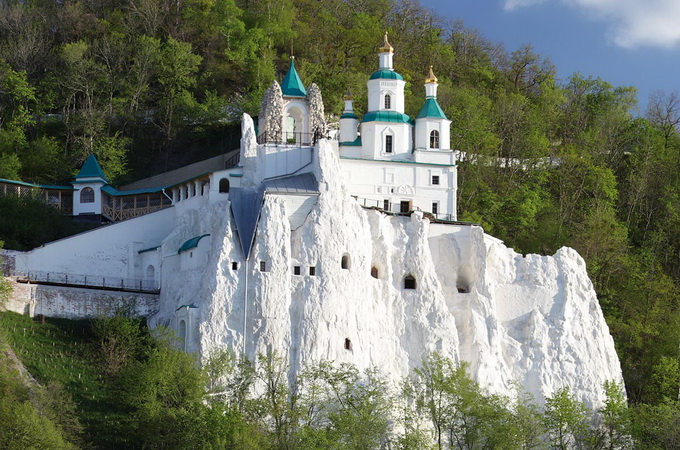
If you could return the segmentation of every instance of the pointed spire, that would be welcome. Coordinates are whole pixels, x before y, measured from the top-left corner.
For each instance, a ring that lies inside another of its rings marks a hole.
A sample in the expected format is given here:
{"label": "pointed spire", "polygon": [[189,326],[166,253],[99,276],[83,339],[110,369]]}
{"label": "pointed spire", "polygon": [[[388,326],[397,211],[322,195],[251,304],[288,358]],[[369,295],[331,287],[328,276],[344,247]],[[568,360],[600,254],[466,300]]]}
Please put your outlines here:
{"label": "pointed spire", "polygon": [[434,66],[430,65],[429,72],[429,74],[425,80],[425,82],[426,84],[431,83],[437,83],[438,79],[437,78],[434,74],[433,71],[433,67]]}
{"label": "pointed spire", "polygon": [[348,87],[347,91],[343,97],[343,100],[347,101],[349,100],[353,100],[353,96],[349,87]]}
{"label": "pointed spire", "polygon": [[295,57],[291,55],[289,69],[281,85],[281,88],[284,96],[295,97],[306,97],[307,93],[305,88],[295,68],[294,61]]}
{"label": "pointed spire", "polygon": [[388,35],[387,30],[384,35],[384,42],[382,46],[379,50],[380,53],[387,53],[385,52],[393,53],[394,49],[388,41]]}
{"label": "pointed spire", "polygon": [[108,183],[108,180],[104,174],[96,158],[93,154],[90,154],[82,166],[79,172],[76,176],[75,179],[88,178],[98,178]]}

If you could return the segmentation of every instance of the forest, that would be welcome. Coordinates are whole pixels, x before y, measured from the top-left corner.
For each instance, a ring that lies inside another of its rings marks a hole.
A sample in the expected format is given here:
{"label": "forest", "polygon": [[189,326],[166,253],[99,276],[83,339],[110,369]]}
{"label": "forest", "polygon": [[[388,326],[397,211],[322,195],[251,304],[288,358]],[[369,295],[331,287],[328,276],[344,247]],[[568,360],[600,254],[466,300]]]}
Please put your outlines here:
{"label": "forest", "polygon": [[[551,254],[562,246],[572,246],[584,257],[621,360],[628,402],[633,408],[677,408],[680,395],[680,139],[680,94],[673,92],[655,92],[641,112],[634,86],[613,86],[605,80],[576,74],[558,80],[554,65],[528,45],[508,50],[458,21],[447,22],[413,0],[25,0],[0,2],[0,178],[47,184],[66,183],[89,154],[95,154],[114,185],[138,179],[237,148],[241,113],[258,114],[260,97],[273,79],[281,80],[293,52],[302,81],[319,84],[330,123],[341,114],[343,93],[350,87],[358,114],[366,110],[366,80],[377,64],[377,52],[385,29],[395,50],[394,67],[406,79],[406,113],[414,116],[425,99],[422,83],[431,64],[439,80],[439,102],[452,123],[451,147],[463,152],[459,167],[459,219],[479,224],[519,252]],[[5,202],[0,235],[11,246],[22,245],[12,230],[21,230],[27,240],[31,235],[22,203]]]}

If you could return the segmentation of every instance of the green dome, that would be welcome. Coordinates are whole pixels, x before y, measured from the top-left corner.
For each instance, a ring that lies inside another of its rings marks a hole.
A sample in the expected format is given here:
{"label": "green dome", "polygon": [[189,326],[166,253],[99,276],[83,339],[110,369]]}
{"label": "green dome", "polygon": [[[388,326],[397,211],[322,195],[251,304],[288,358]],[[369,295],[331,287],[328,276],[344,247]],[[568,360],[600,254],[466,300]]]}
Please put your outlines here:
{"label": "green dome", "polygon": [[403,77],[395,71],[386,69],[382,69],[375,72],[371,75],[370,80],[377,79],[388,79],[399,80],[403,81]]}

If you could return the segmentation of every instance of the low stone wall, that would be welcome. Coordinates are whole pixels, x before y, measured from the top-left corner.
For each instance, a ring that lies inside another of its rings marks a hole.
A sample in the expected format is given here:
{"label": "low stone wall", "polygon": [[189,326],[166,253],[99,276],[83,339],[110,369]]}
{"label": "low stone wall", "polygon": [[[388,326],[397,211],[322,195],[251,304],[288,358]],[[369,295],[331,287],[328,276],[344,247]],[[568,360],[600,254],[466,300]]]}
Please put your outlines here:
{"label": "low stone wall", "polygon": [[147,316],[158,309],[159,296],[155,294],[122,292],[116,291],[21,283],[9,279],[12,285],[13,291],[9,300],[4,304],[4,309],[31,316],[40,315],[72,319],[91,318],[111,314],[120,308],[128,308],[137,316]]}

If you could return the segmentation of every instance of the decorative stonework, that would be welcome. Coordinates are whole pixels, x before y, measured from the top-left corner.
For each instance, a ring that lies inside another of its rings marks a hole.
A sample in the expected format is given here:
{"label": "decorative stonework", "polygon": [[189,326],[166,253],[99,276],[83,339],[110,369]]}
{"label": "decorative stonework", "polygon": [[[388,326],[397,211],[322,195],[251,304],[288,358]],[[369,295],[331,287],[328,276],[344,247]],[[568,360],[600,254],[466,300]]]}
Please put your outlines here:
{"label": "decorative stonework", "polygon": [[308,94],[307,98],[309,103],[309,108],[310,120],[309,118],[310,132],[315,136],[325,136],[327,133],[327,126],[324,114],[324,107],[321,92],[318,86],[313,82],[308,89]]}
{"label": "decorative stonework", "polygon": [[283,96],[281,88],[277,82],[273,81],[271,86],[266,90],[261,103],[259,118],[259,135],[266,134],[268,137],[276,139],[282,135],[283,109]]}

